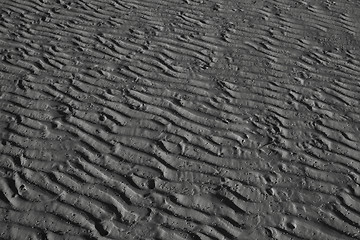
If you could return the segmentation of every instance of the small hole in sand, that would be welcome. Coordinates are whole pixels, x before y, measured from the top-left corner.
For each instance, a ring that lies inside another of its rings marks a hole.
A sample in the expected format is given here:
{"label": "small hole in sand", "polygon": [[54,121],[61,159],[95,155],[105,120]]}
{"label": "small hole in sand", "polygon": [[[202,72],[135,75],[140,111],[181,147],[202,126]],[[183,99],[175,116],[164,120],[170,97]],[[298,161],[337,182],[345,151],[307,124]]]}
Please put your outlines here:
{"label": "small hole in sand", "polygon": [[287,228],[288,228],[292,230],[296,228],[295,225],[294,225],[291,223],[287,223]]}

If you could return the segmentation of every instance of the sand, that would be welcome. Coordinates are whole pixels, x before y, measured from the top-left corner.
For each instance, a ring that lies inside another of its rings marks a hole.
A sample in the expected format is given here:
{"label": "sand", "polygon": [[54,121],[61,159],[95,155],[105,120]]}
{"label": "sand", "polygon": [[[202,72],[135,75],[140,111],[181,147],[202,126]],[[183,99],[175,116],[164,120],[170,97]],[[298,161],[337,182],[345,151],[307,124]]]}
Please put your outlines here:
{"label": "sand", "polygon": [[360,21],[360,2],[353,0],[322,1],[316,0],[230,1],[210,0],[0,0],[0,239],[25,239],[210,240],[259,240],[263,239],[296,240],[337,240],[360,239]]}

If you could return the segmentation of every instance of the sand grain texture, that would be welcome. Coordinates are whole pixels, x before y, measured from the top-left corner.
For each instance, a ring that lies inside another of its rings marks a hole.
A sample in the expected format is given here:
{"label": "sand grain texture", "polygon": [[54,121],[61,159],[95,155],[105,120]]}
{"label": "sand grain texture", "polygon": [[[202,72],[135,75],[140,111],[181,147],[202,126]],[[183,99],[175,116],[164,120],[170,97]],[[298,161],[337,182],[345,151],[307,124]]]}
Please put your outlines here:
{"label": "sand grain texture", "polygon": [[360,36],[360,2],[352,0],[327,1],[313,0],[236,1],[204,0],[73,0],[0,0],[0,239],[76,239],[211,240],[304,239],[337,240],[360,239]]}

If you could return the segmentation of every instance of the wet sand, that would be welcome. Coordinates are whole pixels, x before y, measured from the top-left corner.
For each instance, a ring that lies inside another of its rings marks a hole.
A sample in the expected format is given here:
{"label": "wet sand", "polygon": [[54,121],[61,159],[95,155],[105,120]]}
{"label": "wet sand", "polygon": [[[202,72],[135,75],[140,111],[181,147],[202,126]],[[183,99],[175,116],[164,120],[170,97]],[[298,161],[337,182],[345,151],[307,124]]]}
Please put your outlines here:
{"label": "wet sand", "polygon": [[221,240],[302,239],[337,240],[360,239],[360,21],[360,2],[353,0],[326,1],[314,0],[235,1],[203,0],[73,0],[7,0],[0,0],[0,239],[54,239]]}

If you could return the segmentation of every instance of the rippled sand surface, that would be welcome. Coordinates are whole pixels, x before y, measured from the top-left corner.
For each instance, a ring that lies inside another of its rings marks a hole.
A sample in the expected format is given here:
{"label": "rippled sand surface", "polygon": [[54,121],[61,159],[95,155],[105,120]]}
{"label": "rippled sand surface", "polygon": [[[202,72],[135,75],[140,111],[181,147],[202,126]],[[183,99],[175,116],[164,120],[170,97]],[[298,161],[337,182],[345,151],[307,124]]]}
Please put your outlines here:
{"label": "rippled sand surface", "polygon": [[339,240],[360,239],[360,2],[353,0],[325,1],[321,0],[274,0],[270,1],[202,0],[0,0],[0,239],[39,240],[83,239],[150,240],[244,240],[280,239]]}

